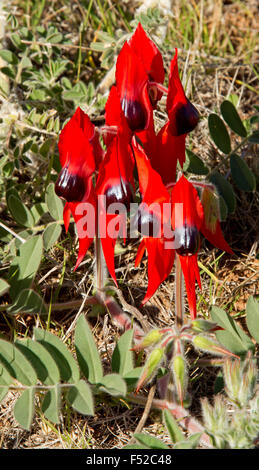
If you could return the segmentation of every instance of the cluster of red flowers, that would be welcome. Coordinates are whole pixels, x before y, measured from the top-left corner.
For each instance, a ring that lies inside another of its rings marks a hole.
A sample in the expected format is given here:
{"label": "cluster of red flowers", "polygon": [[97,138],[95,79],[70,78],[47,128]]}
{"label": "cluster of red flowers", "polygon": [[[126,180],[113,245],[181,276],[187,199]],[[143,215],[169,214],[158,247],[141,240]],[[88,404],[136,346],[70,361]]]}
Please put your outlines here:
{"label": "cluster of red flowers", "polygon": [[[196,306],[195,283],[200,283],[197,255],[200,244],[200,232],[218,248],[232,253],[222,234],[218,217],[210,217],[202,203],[196,188],[183,174],[176,180],[177,161],[182,166],[185,160],[185,138],[197,125],[199,118],[198,112],[185,95],[179,75],[177,61],[177,49],[171,62],[167,90],[163,85],[165,74],[161,53],[139,24],[131,38],[124,45],[119,54],[116,65],[116,84],[111,88],[105,109],[105,125],[103,129],[103,146],[99,142],[100,132],[91,122],[87,115],[79,107],[60,133],[59,150],[62,169],[56,183],[56,193],[66,200],[64,211],[64,220],[66,231],[72,214],[77,226],[79,241],[79,250],[76,268],[80,264],[99,229],[101,224],[107,228],[112,222],[116,234],[116,225],[121,215],[106,209],[115,203],[123,204],[127,211],[135,197],[137,185],[141,196],[141,201],[137,214],[137,227],[148,227],[149,231],[141,240],[136,258],[136,266],[139,264],[146,249],[148,256],[148,287],[143,303],[147,301],[171,272],[176,254],[180,257],[181,265],[184,276],[191,317],[196,318]],[[114,252],[116,237],[106,230],[101,236],[101,242],[106,263],[111,276],[117,284],[114,263]],[[164,91],[167,95],[166,105],[168,120],[158,132],[155,131],[153,112]],[[91,233],[82,229],[85,204],[94,208]],[[162,223],[173,228],[170,236],[165,234],[162,227]],[[159,237],[154,233],[156,225],[160,226]],[[177,209],[180,204],[181,210],[180,216]],[[105,199],[105,204],[99,203]]]}

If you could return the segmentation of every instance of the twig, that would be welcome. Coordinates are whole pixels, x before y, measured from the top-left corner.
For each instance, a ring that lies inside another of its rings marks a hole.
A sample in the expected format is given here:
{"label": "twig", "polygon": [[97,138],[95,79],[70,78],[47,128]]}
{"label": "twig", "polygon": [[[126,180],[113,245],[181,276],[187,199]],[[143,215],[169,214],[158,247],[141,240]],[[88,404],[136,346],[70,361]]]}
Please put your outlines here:
{"label": "twig", "polygon": [[[145,424],[151,409],[156,389],[156,387],[154,384],[150,389],[148,395],[143,413],[141,418],[135,430],[134,434],[140,433]],[[134,437],[133,436],[129,443],[130,444],[134,441]]]}
{"label": "twig", "polygon": [[[163,410],[168,409],[172,414],[179,422],[180,425],[184,428],[191,434],[196,433],[202,433],[201,437],[200,442],[207,447],[212,447],[212,445],[209,436],[205,432],[204,427],[190,415],[188,411],[179,405],[175,403],[165,400],[157,399],[153,399],[151,405],[152,408]],[[148,398],[134,394],[128,394],[127,397],[130,401],[141,405],[145,405]]]}

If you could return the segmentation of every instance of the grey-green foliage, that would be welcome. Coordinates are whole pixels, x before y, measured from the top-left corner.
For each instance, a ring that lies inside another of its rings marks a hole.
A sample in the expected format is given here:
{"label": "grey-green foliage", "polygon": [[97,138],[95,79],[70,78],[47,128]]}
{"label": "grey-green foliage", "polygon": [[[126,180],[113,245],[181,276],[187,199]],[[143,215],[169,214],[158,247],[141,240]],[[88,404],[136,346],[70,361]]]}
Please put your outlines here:
{"label": "grey-green foliage", "polygon": [[[132,337],[132,331],[128,331],[118,340],[124,347],[117,346],[112,359],[112,365],[111,373],[104,374],[101,359],[89,326],[83,315],[78,318],[75,334],[75,342],[76,358],[60,338],[46,330],[39,328],[35,328],[33,338],[18,339],[13,343],[0,338],[0,400],[4,399],[10,389],[22,392],[15,403],[14,415],[19,424],[26,429],[30,429],[35,413],[34,403],[36,393],[41,402],[41,410],[46,418],[56,424],[60,422],[61,405],[63,396],[67,404],[72,407],[75,411],[85,415],[93,415],[95,411],[94,397],[102,396],[108,394],[114,397],[125,397],[128,388],[130,389],[135,385],[137,378],[128,381],[123,375],[132,372],[131,379],[134,375],[134,367],[133,362],[127,358],[133,354],[130,350]],[[118,371],[122,364],[121,375]]]}
{"label": "grey-green foliage", "polygon": [[[228,401],[225,396],[221,394],[215,396],[214,403],[210,404],[207,398],[202,400],[202,408],[205,430],[210,436],[214,447],[221,449],[225,448],[238,449],[245,449],[254,448],[259,434],[259,395],[257,390],[256,392],[257,372],[256,363],[255,359],[249,356],[243,361],[226,361],[223,367],[223,371],[225,383],[225,389]],[[229,408],[229,400],[232,404]]]}
{"label": "grey-green foliage", "polygon": [[256,177],[251,166],[246,160],[246,148],[247,144],[259,144],[258,132],[255,127],[256,120],[254,119],[259,116],[257,107],[255,114],[247,121],[241,120],[240,116],[236,107],[229,98],[221,102],[220,111],[221,116],[215,112],[211,113],[208,117],[208,125],[210,136],[214,145],[221,155],[219,165],[223,168],[218,170],[210,169],[202,160],[188,148],[186,154],[186,161],[184,165],[184,170],[191,174],[200,175],[204,175],[205,181],[214,185],[220,199],[220,210],[221,220],[225,220],[228,214],[235,212],[237,198],[236,189],[247,192],[254,192],[256,188]]}

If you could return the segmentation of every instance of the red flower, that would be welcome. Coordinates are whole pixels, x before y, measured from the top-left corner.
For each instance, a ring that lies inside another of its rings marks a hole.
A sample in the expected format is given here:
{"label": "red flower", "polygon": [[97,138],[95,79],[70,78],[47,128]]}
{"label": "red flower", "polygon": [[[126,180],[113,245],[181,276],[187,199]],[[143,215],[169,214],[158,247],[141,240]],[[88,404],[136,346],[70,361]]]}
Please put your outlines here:
{"label": "red flower", "polygon": [[195,128],[198,123],[199,118],[199,114],[197,110],[188,99],[185,94],[179,75],[177,60],[178,52],[175,48],[175,54],[171,62],[169,80],[167,102],[167,110],[170,124],[169,127],[169,132],[173,135],[177,136],[186,134],[190,132]]}
{"label": "red flower", "polygon": [[166,244],[170,239],[165,239],[164,234],[165,227],[169,228],[170,222],[170,210],[166,215],[165,211],[166,203],[170,209],[170,195],[163,184],[160,176],[152,167],[149,160],[142,149],[139,145],[134,145],[134,151],[139,177],[140,190],[142,197],[142,201],[139,207],[137,218],[137,224],[141,232],[146,234],[139,246],[134,266],[138,266],[146,248],[148,255],[148,288],[142,304],[146,303],[154,293],[162,282],[167,278],[171,271],[174,261],[174,250],[168,249]]}
{"label": "red flower", "polygon": [[224,239],[220,226],[219,220],[217,221],[213,232],[210,227],[206,224],[206,220],[204,214],[204,210],[197,191],[193,185],[183,175],[176,183],[171,193],[172,203],[172,225],[174,229],[175,237],[175,249],[180,258],[181,265],[185,280],[187,295],[192,319],[196,318],[196,307],[195,280],[201,289],[201,285],[197,260],[197,255],[200,244],[200,232],[212,243],[217,247],[232,254],[233,252]]}
{"label": "red flower", "polygon": [[139,137],[144,140],[145,149],[152,149],[149,155],[154,169],[160,174],[165,185],[175,182],[176,174],[177,160],[182,167],[185,160],[185,143],[187,134],[194,129],[198,122],[199,115],[196,109],[186,97],[179,75],[177,60],[177,48],[175,54],[171,62],[169,80],[167,100],[167,106],[168,120],[158,133],[155,140],[152,137],[152,126]]}
{"label": "red flower", "polygon": [[131,48],[135,53],[141,60],[144,66],[146,72],[148,76],[148,92],[151,103],[154,108],[158,101],[162,96],[162,92],[158,89],[157,84],[161,84],[164,82],[165,74],[162,56],[159,50],[152,40],[148,37],[141,24],[139,23],[134,33],[128,42]]}
{"label": "red flower", "polygon": [[116,65],[116,85],[119,93],[121,105],[129,125],[130,129],[134,132],[147,128],[152,118],[153,108],[161,97],[161,93],[158,90],[154,81],[163,82],[164,78],[164,71],[162,57],[159,51],[153,42],[148,38],[140,23],[135,32],[129,41],[124,44],[119,54]]}
{"label": "red flower", "polygon": [[[115,283],[117,283],[115,274],[114,261],[114,251],[116,240],[122,230],[125,239],[126,221],[126,215],[134,196],[134,180],[133,176],[134,160],[132,155],[131,144],[132,133],[129,128],[123,112],[121,108],[119,96],[116,87],[112,87],[106,106],[106,125],[116,127],[117,133],[105,136],[107,148],[104,159],[99,168],[99,173],[96,185],[96,192],[98,199],[99,208],[98,225],[101,233],[100,234],[104,255],[108,269]],[[117,204],[117,208],[121,210],[119,214],[116,213],[116,206],[111,205]],[[108,210],[113,207],[115,210]],[[115,227],[119,226],[120,230]]]}
{"label": "red flower", "polygon": [[74,114],[64,127],[61,132],[58,145],[59,151],[60,161],[62,168],[55,185],[55,190],[57,195],[70,202],[74,201],[78,202],[86,199],[90,189],[90,185],[91,177],[102,157],[102,151],[97,137],[95,133],[95,128],[87,115],[78,107]]}

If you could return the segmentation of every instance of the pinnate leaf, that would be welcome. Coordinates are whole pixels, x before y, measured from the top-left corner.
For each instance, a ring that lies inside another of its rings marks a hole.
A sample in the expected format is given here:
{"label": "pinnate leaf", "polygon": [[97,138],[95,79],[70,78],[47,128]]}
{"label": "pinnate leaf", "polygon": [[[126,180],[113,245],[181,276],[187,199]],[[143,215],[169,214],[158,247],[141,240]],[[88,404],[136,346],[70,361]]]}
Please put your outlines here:
{"label": "pinnate leaf", "polygon": [[88,384],[84,380],[80,380],[80,381],[71,387],[67,395],[67,398],[69,402],[76,411],[84,415],[89,415],[94,416],[94,405],[92,393],[90,388]]}
{"label": "pinnate leaf", "polygon": [[232,154],[230,158],[230,162],[231,174],[234,181],[237,186],[240,190],[251,192],[255,190],[256,186],[256,181],[255,177],[253,173],[250,169],[247,164],[240,156],[236,154]]}
{"label": "pinnate leaf", "polygon": [[257,300],[254,297],[250,296],[247,302],[246,309],[246,322],[249,332],[254,339],[255,339],[258,344],[259,342],[259,304]]}
{"label": "pinnate leaf", "polygon": [[229,134],[227,129],[223,121],[216,113],[211,113],[208,118],[208,122],[210,134],[215,144],[218,148],[220,150],[225,154],[229,154],[231,151],[231,143]]}
{"label": "pinnate leaf", "polygon": [[29,431],[31,426],[34,415],[34,405],[35,387],[30,387],[23,391],[20,397],[16,400],[14,408],[14,416],[17,421],[24,429]]}
{"label": "pinnate leaf", "polygon": [[237,134],[242,137],[246,137],[247,136],[247,132],[237,111],[236,108],[232,102],[228,100],[225,100],[221,105],[220,109],[223,117],[225,121],[233,131]]}
{"label": "pinnate leaf", "polygon": [[88,380],[91,383],[95,384],[101,382],[103,376],[103,372],[102,365],[98,350],[95,343],[91,330],[83,314],[81,314],[77,321],[75,333],[75,344],[77,357],[79,365],[84,375]]}
{"label": "pinnate leaf", "polygon": [[59,369],[61,380],[70,383],[78,382],[80,375],[78,366],[72,354],[66,346],[57,336],[50,332],[39,328],[35,328],[34,333],[36,341],[40,342],[48,351],[51,355],[56,363]]}

